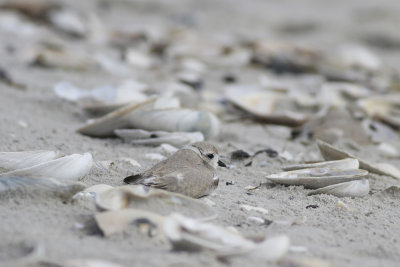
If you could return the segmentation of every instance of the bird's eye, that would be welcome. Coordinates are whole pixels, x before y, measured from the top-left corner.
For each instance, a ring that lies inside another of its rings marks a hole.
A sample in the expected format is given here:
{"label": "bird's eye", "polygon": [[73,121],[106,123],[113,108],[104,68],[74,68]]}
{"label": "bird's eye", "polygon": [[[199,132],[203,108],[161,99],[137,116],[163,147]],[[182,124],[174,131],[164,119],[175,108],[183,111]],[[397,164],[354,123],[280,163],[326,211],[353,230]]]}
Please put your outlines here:
{"label": "bird's eye", "polygon": [[207,156],[209,159],[213,159],[214,157],[214,155],[212,154],[207,154]]}

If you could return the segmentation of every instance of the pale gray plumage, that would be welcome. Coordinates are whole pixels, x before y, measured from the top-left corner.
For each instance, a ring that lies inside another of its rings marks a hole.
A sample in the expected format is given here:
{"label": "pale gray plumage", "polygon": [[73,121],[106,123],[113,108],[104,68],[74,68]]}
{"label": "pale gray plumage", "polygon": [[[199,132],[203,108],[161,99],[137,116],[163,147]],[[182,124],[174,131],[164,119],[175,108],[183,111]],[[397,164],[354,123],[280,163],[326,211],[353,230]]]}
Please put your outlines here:
{"label": "pale gray plumage", "polygon": [[148,170],[140,174],[129,176],[123,180],[127,183],[140,184],[169,191],[183,194],[191,197],[198,198],[209,194],[218,186],[218,179],[215,174],[215,169],[219,162],[218,151],[212,144],[205,142],[196,142],[181,149],[167,159],[160,162]]}

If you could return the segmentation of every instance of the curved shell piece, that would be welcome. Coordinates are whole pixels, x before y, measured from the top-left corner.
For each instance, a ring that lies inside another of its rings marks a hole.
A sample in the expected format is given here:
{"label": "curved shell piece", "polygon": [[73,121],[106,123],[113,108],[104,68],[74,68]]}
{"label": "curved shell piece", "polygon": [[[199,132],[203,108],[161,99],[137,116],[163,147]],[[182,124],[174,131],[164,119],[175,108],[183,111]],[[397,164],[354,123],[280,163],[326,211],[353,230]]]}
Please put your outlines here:
{"label": "curved shell piece", "polygon": [[367,179],[361,179],[363,180],[359,180],[341,183],[328,186],[314,190],[307,195],[324,194],[329,194],[334,195],[338,197],[362,197],[368,194],[370,189],[369,182]]}
{"label": "curved shell piece", "polygon": [[39,151],[33,151],[11,152],[0,152],[0,169],[10,170],[14,170],[24,168],[26,168],[49,161],[59,157],[59,155],[57,152],[53,151],[37,150]]}
{"label": "curved shell piece", "polygon": [[359,163],[357,159],[349,158],[348,158],[341,160],[327,161],[305,164],[307,163],[301,164],[291,165],[283,167],[282,169],[286,171],[296,170],[308,168],[321,168],[342,169],[358,169],[359,167]]}
{"label": "curved shell piece", "polygon": [[253,115],[256,119],[271,123],[274,123],[295,126],[303,124],[308,118],[308,116],[287,110],[279,112],[275,111],[278,102],[285,98],[288,99],[288,96],[272,92],[264,91],[251,87],[232,87],[226,91],[226,98],[235,105]]}
{"label": "curved shell piece", "polygon": [[400,113],[400,93],[395,93],[391,94],[372,96],[367,98],[361,99],[357,101],[357,105],[363,109],[370,117],[377,118],[381,120],[390,125],[400,126],[400,121],[399,117]]}
{"label": "curved shell piece", "polygon": [[121,232],[125,230],[130,224],[137,222],[142,222],[148,224],[153,228],[161,228],[164,220],[163,216],[148,211],[135,209],[123,209],[125,210],[108,211],[95,214],[95,219],[98,226],[105,236],[108,236],[112,234]]}
{"label": "curved shell piece", "polygon": [[118,210],[128,208],[140,209],[157,213],[163,215],[167,215],[175,212],[179,212],[187,216],[195,218],[207,218],[216,216],[211,208],[202,201],[181,195],[182,194],[173,193],[163,190],[150,188],[149,189],[141,185],[130,185],[126,186],[116,187],[98,194],[96,198],[96,206],[102,210]]}
{"label": "curved shell piece", "polygon": [[351,154],[320,140],[317,141],[318,146],[323,157],[327,160],[335,160],[347,158],[354,158],[358,159],[361,168],[377,174],[390,176],[397,179],[400,179],[400,170],[394,166],[384,163],[372,163],[362,160]]}
{"label": "curved shell piece", "polygon": [[82,177],[86,175],[91,169],[93,164],[93,159],[91,153],[86,153],[82,155],[80,154],[74,154],[49,161],[36,165],[29,167],[8,172],[1,175],[0,177],[4,175],[11,176],[23,176],[35,178],[53,178],[63,180],[77,180]]}
{"label": "curved shell piece", "polygon": [[118,130],[118,129],[114,131],[116,135],[126,140],[133,144],[159,145],[166,143],[177,147],[181,147],[188,144],[196,142],[204,141],[204,135],[200,132],[176,132],[152,131],[154,132],[137,129],[124,129]]}
{"label": "curved shell piece", "polygon": [[302,185],[307,188],[319,188],[334,184],[360,179],[368,174],[368,171],[357,169],[331,169],[326,167],[324,168],[311,168],[291,171],[268,175],[266,178],[271,181],[277,183],[288,185]]}
{"label": "curved shell piece", "polygon": [[260,243],[256,243],[243,237],[240,233],[231,231],[209,223],[203,223],[183,216],[179,214],[173,214],[166,218],[163,227],[163,232],[167,239],[171,242],[175,249],[192,250],[207,249],[216,252],[219,256],[224,258],[234,256],[256,257],[259,259],[267,261],[276,261],[286,254],[289,248],[289,239],[285,236],[281,238],[274,238],[268,239]]}
{"label": "curved shell piece", "polygon": [[164,108],[164,102],[161,108],[157,104],[163,103],[162,99],[152,99],[140,104],[131,104],[116,110],[98,119],[90,121],[87,125],[77,130],[84,135],[101,137],[114,136],[114,129],[133,128],[151,131],[186,132],[194,132],[198,131],[203,133],[205,137],[211,138],[217,136],[219,132],[219,121],[216,116],[206,111],[198,111],[189,109],[171,108],[170,107]]}
{"label": "curved shell piece", "polygon": [[28,197],[32,198],[49,197],[55,197],[60,198],[64,200],[68,200],[75,194],[80,191],[84,189],[85,186],[83,184],[75,182],[71,183],[60,182],[54,179],[48,178],[40,178],[34,179],[27,177],[20,177],[0,176],[0,198],[4,196],[5,197],[9,198],[13,196],[18,197]]}

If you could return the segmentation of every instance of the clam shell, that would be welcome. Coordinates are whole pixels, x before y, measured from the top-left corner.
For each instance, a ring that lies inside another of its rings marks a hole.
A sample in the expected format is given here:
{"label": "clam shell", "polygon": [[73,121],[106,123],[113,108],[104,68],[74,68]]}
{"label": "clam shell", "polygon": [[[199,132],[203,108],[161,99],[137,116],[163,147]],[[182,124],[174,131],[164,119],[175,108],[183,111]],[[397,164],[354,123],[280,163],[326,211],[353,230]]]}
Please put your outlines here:
{"label": "clam shell", "polygon": [[323,157],[327,160],[336,160],[346,158],[356,158],[359,162],[361,168],[377,174],[390,176],[397,179],[400,179],[400,170],[394,166],[384,163],[371,163],[360,159],[353,155],[349,153],[339,149],[331,145],[320,140],[317,141],[318,146]]}
{"label": "clam shell", "polygon": [[288,185],[302,185],[307,188],[319,188],[327,186],[334,184],[360,179],[368,174],[368,172],[364,170],[356,169],[333,169],[325,167],[323,168],[311,168],[285,172],[274,174],[269,175],[265,178],[275,183],[278,183]]}
{"label": "clam shell", "polygon": [[188,250],[194,250],[207,249],[216,252],[218,256],[225,258],[235,256],[242,256],[252,258],[257,258],[266,261],[276,261],[286,254],[289,248],[289,239],[285,236],[268,239],[260,243],[256,243],[243,237],[240,233],[231,231],[209,223],[203,223],[183,216],[179,214],[173,214],[166,218],[163,227],[163,232],[167,239],[171,242],[175,249]]}
{"label": "clam shell", "polygon": [[113,136],[115,129],[134,128],[152,131],[185,132],[194,132],[198,131],[203,133],[206,138],[216,137],[219,132],[219,120],[211,113],[204,111],[198,111],[189,109],[169,108],[155,108],[156,100],[155,98],[140,104],[134,104],[123,107],[98,119],[90,121],[87,125],[79,129],[78,132],[90,136],[102,137]]}
{"label": "clam shell", "polygon": [[153,132],[137,129],[118,129],[114,131],[116,135],[126,140],[133,144],[159,145],[166,143],[177,147],[181,147],[188,144],[196,142],[204,141],[204,135],[200,132],[176,132],[154,131]]}
{"label": "clam shell", "polygon": [[96,198],[96,204],[99,209],[104,210],[117,210],[131,208],[149,211],[162,215],[167,215],[178,211],[186,216],[197,218],[207,218],[216,216],[211,208],[203,202],[180,194],[168,192],[164,190],[150,188],[150,189],[140,185],[129,185],[114,188],[98,194]]}
{"label": "clam shell", "polygon": [[12,171],[5,173],[1,174],[0,176],[23,176],[37,178],[49,178],[49,177],[62,180],[77,180],[84,176],[89,172],[92,167],[93,163],[93,159],[91,153],[86,153],[82,155],[80,154],[74,154],[56,159],[45,162],[29,167]]}
{"label": "clam shell", "polygon": [[297,164],[293,165],[285,166],[282,169],[286,171],[296,170],[308,168],[321,168],[342,169],[358,169],[359,167],[359,163],[357,159],[351,158],[347,158],[342,160],[327,161],[312,163]]}
{"label": "clam shell", "polygon": [[33,151],[11,152],[0,152],[0,169],[10,170],[14,170],[24,168],[26,168],[49,161],[59,157],[59,153],[52,151],[39,150],[37,151]]}
{"label": "clam shell", "polygon": [[289,110],[278,112],[275,111],[275,107],[277,106],[278,102],[285,98],[288,99],[288,96],[272,92],[264,91],[251,87],[236,87],[232,87],[226,91],[226,96],[228,100],[238,107],[253,115],[257,119],[269,123],[273,123],[294,126],[302,125],[308,118],[308,116],[297,112],[293,112]]}
{"label": "clam shell", "polygon": [[115,233],[123,232],[127,227],[133,223],[138,221],[145,222],[149,224],[154,228],[161,228],[164,218],[163,216],[148,211],[135,209],[123,209],[125,210],[108,211],[95,214],[95,219],[98,226],[104,235],[108,236]]}
{"label": "clam shell", "polygon": [[81,71],[90,69],[95,68],[97,64],[92,57],[79,51],[58,49],[41,48],[36,51],[34,51],[32,56],[31,63],[35,65],[40,66],[52,68],[58,68],[70,70]]}
{"label": "clam shell", "polygon": [[60,198],[64,200],[68,200],[75,194],[80,191],[84,189],[84,185],[80,183],[61,182],[57,180],[49,178],[40,178],[34,179],[27,177],[22,177],[0,176],[0,198],[8,198],[13,197],[22,198],[20,197],[29,198],[39,198],[48,199],[48,197],[53,197]]}
{"label": "clam shell", "polygon": [[339,197],[362,197],[368,194],[370,189],[369,182],[367,179],[361,179],[363,180],[359,180],[341,183],[336,184],[327,186],[316,190],[314,190],[307,195],[324,194],[330,194]]}
{"label": "clam shell", "polygon": [[367,98],[361,99],[357,101],[357,105],[363,109],[370,117],[379,119],[390,125],[398,127],[400,126],[400,118],[399,120],[400,112],[400,93],[395,93],[391,94],[374,96]]}

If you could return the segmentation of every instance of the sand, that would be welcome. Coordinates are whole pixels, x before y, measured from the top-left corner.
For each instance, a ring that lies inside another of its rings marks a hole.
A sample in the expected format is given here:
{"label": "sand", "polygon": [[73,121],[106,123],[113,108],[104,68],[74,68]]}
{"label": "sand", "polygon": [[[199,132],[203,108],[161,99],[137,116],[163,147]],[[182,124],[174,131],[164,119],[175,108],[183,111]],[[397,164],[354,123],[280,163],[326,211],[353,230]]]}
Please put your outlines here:
{"label": "sand", "polygon": [[[322,159],[314,142],[305,145],[298,141],[289,141],[285,137],[289,132],[288,128],[261,124],[247,120],[223,123],[220,138],[211,141],[217,146],[223,159],[229,161],[231,152],[240,149],[253,153],[261,149],[272,148],[278,152],[278,157],[270,157],[265,154],[259,155],[252,166],[246,166],[243,161],[229,162],[235,166],[230,169],[217,169],[221,184],[209,198],[216,204],[214,208],[219,216],[212,222],[224,226],[232,226],[244,234],[274,236],[287,233],[292,245],[307,248],[299,252],[290,251],[281,263],[271,263],[270,266],[299,266],[290,263],[311,259],[334,266],[398,266],[400,259],[400,221],[399,194],[386,194],[378,191],[400,183],[393,178],[371,174],[369,179],[374,193],[362,198],[340,198],[328,195],[307,196],[308,190],[300,186],[283,186],[266,183],[265,175],[279,171],[282,165],[300,161]],[[238,34],[250,37],[274,37],[299,43],[311,44],[328,48],[351,42],[361,42],[368,36],[379,33],[394,39],[400,5],[395,1],[304,1],[173,1],[92,1],[64,1],[66,5],[79,10],[96,10],[109,27],[162,29],[184,24],[205,38]],[[94,170],[81,181],[88,186],[103,183],[115,186],[122,185],[122,178],[154,165],[157,161],[146,159],[144,153],[161,153],[159,147],[133,146],[115,138],[92,138],[76,133],[76,129],[83,125],[87,117],[78,105],[56,98],[52,89],[54,84],[60,81],[69,81],[86,88],[118,82],[120,77],[99,71],[68,71],[29,66],[18,57],[20,51],[34,43],[36,38],[27,38],[1,31],[0,66],[8,72],[16,82],[27,85],[24,91],[0,82],[0,151],[45,150],[58,150],[66,154],[90,152],[96,161],[130,157],[140,163],[141,167],[128,167],[107,171]],[[226,266],[207,251],[195,253],[171,251],[169,243],[140,234],[135,227],[130,227],[126,232],[105,238],[95,231],[83,231],[80,226],[91,219],[94,212],[90,207],[55,198],[32,198],[23,195],[0,199],[0,266],[26,265],[10,261],[27,250],[17,245],[23,242],[35,242],[43,246],[43,261],[61,264],[72,259],[100,259],[128,266]],[[221,77],[229,71],[235,71],[241,83],[255,81],[262,70],[219,68],[207,73],[206,88],[221,88],[223,84]],[[240,210],[241,204],[263,207],[269,211],[267,217],[272,223],[268,225],[259,225],[246,219],[253,214]],[[400,68],[398,47],[388,49],[370,46],[391,67]],[[139,70],[132,76],[152,85],[157,79],[157,75]],[[230,261],[229,266],[259,266],[265,263],[240,258]],[[249,192],[244,188],[249,185],[255,186],[264,183],[259,189]],[[362,149],[359,153],[367,159],[375,157]],[[294,157],[291,161],[281,156],[285,151]],[[291,31],[289,25],[304,25]],[[338,207],[338,201],[342,201],[348,208]],[[14,47],[13,53],[6,47]]]}

